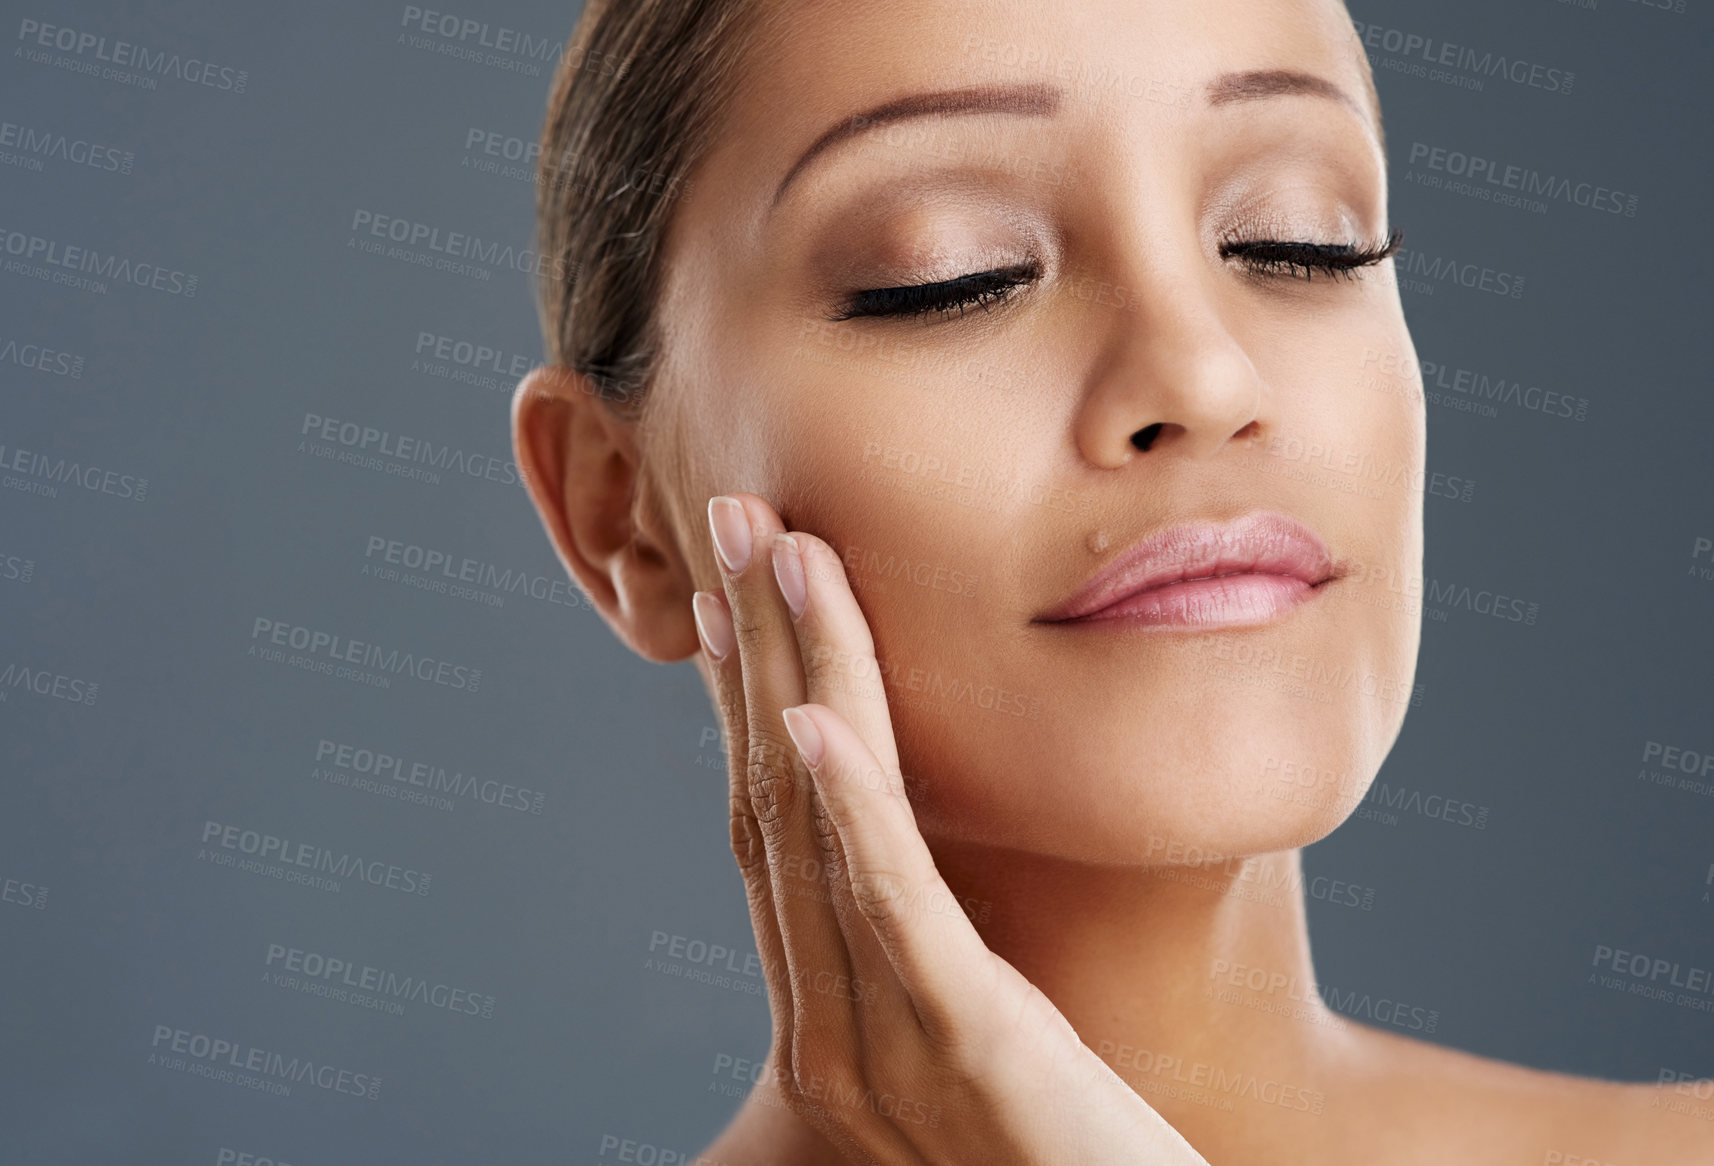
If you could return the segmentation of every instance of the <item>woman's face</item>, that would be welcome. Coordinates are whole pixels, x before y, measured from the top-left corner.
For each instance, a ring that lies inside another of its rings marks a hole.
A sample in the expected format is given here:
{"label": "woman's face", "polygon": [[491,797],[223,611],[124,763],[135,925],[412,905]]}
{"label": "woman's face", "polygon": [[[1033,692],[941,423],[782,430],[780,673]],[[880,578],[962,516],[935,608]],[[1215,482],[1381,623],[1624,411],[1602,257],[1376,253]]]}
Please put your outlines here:
{"label": "woman's face", "polygon": [[[1362,58],[1343,8],[1327,0],[942,0],[936,3],[780,3],[668,237],[661,371],[645,436],[645,474],[681,517],[680,547],[699,588],[720,589],[702,515],[709,495],[745,489],[773,501],[787,527],[820,535],[841,553],[873,632],[904,767],[924,833],[1104,863],[1178,862],[1297,846],[1324,835],[1355,806],[1400,730],[1417,654],[1425,422],[1420,398],[1402,381],[1416,365],[1389,262],[1335,273],[1267,259],[1258,241],[1373,248],[1388,237],[1384,159]],[[1185,524],[1221,523],[1261,514],[1296,520],[1327,544],[1335,577],[1292,591],[1283,607],[1168,597],[1161,618],[1043,621],[1139,539]],[[977,297],[947,311],[876,314],[925,305],[924,294],[861,293],[979,276],[933,295]],[[877,680],[853,661],[832,660],[857,685]]]}

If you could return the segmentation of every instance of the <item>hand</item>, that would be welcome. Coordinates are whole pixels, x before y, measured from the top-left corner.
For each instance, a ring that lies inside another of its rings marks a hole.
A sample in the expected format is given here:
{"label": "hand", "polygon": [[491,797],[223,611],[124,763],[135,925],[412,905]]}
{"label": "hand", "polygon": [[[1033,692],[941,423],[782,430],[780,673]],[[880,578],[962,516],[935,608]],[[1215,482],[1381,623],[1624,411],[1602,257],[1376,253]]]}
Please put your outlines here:
{"label": "hand", "polygon": [[871,635],[836,554],[822,540],[798,531],[787,537],[775,510],[758,496],[712,499],[709,512],[725,593],[699,592],[694,600],[699,630],[717,688],[731,754],[731,829],[768,985],[774,1035],[762,1088],[778,1088],[781,1101],[856,1161],[882,1166],[958,1163],[1207,1166],[1204,1159],[1084,1043],[1049,999],[985,944],[936,869],[907,799]]}

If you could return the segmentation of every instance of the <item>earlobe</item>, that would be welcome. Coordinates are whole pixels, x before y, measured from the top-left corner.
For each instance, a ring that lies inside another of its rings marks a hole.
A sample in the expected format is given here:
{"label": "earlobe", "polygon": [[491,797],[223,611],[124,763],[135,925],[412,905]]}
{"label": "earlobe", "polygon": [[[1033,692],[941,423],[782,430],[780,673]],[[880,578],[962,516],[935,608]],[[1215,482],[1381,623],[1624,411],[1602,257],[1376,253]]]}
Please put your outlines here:
{"label": "earlobe", "polygon": [[693,583],[670,532],[647,529],[638,519],[645,510],[638,493],[644,486],[634,423],[623,419],[601,398],[585,376],[565,367],[545,366],[529,373],[515,390],[512,407],[512,433],[516,461],[545,530],[563,565],[624,643],[646,659],[663,663],[685,658],[698,649],[691,607]]}

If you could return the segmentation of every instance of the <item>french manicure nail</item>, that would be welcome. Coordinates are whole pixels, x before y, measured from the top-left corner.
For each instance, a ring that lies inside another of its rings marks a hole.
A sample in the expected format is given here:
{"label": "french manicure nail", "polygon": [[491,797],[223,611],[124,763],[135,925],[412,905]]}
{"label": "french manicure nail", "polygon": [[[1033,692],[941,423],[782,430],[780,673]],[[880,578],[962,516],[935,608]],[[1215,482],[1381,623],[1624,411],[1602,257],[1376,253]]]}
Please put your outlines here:
{"label": "french manicure nail", "polygon": [[800,549],[796,539],[788,534],[776,534],[773,544],[772,558],[776,580],[794,620],[802,614],[807,600],[807,589]]}
{"label": "french manicure nail", "polygon": [[787,731],[808,766],[814,768],[820,764],[824,750],[824,742],[820,732],[811,718],[798,707],[790,707],[783,710],[783,718]]}
{"label": "french manicure nail", "polygon": [[710,499],[708,506],[709,519],[715,550],[728,570],[734,573],[742,571],[750,561],[752,548],[752,534],[747,516],[741,503],[736,499],[726,496],[717,496]]}
{"label": "french manicure nail", "polygon": [[717,661],[725,658],[735,645],[735,637],[729,612],[719,598],[711,592],[698,591],[693,596],[693,613],[698,632],[706,652]]}

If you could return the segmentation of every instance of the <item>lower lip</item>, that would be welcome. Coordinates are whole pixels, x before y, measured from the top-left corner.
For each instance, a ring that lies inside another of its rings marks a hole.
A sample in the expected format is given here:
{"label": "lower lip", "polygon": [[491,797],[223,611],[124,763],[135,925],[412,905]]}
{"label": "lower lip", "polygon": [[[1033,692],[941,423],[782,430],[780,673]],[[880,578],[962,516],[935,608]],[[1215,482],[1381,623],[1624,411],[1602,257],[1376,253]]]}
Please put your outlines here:
{"label": "lower lip", "polygon": [[1106,607],[1074,619],[1055,622],[1067,625],[1116,623],[1126,627],[1194,628],[1199,629],[1264,625],[1315,596],[1320,588],[1296,577],[1272,574],[1238,574],[1221,577],[1175,583],[1136,593]]}

